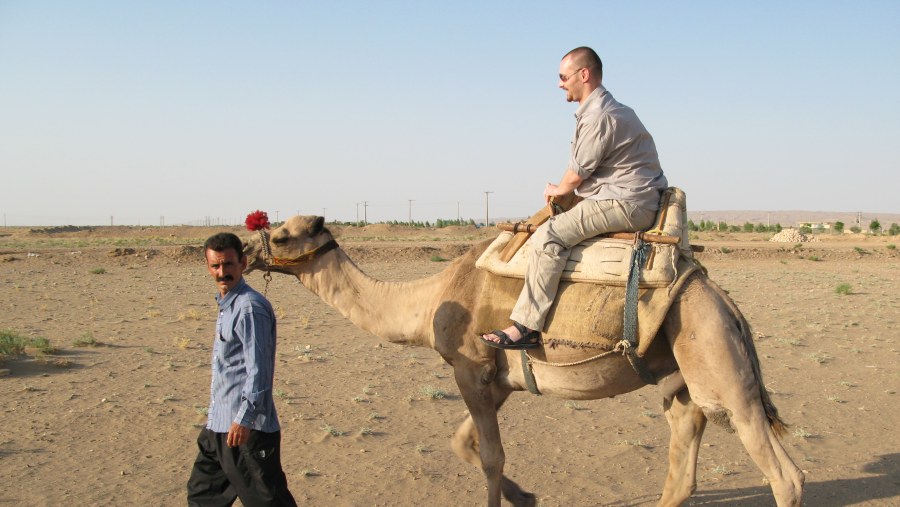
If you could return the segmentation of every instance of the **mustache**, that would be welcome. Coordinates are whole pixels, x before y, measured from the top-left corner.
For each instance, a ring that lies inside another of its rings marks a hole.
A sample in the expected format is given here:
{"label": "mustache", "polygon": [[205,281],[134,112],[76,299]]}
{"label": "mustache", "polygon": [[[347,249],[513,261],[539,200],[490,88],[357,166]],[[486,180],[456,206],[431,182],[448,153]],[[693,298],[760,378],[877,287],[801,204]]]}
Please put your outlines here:
{"label": "mustache", "polygon": [[216,281],[219,282],[229,282],[234,280],[234,277],[231,275],[227,275],[220,277],[216,277]]}

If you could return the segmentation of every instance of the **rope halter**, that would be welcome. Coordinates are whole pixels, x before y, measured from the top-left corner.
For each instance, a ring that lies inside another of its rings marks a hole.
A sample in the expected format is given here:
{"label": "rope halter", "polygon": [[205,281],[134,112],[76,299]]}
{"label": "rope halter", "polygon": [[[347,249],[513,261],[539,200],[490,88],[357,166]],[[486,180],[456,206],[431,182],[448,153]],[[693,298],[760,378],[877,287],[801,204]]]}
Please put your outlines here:
{"label": "rope halter", "polygon": [[272,278],[270,270],[274,267],[284,267],[300,265],[328,252],[338,247],[337,241],[332,239],[322,244],[311,250],[304,252],[296,257],[290,258],[277,257],[273,255],[270,244],[268,231],[264,229],[259,229],[258,232],[260,237],[263,259],[266,265],[266,270],[263,277],[266,282],[266,286],[265,290],[267,291],[268,285]]}
{"label": "rope halter", "polygon": [[266,282],[265,291],[267,293],[268,285],[272,278],[270,270],[274,267],[281,267],[299,265],[331,250],[338,246],[336,241],[332,239],[321,245],[294,258],[280,258],[273,255],[270,244],[268,230],[270,226],[267,213],[263,211],[257,210],[248,215],[245,221],[248,230],[258,232],[261,244],[261,248],[266,269],[263,277]]}

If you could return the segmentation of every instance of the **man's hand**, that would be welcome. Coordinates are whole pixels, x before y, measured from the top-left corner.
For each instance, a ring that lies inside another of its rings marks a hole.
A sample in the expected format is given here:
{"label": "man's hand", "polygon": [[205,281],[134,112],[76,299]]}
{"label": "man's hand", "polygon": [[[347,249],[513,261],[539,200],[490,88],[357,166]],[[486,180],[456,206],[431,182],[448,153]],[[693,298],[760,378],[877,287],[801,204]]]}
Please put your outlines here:
{"label": "man's hand", "polygon": [[551,183],[547,183],[544,192],[545,203],[549,203],[552,197],[556,197],[558,186]]}
{"label": "man's hand", "polygon": [[237,447],[247,442],[250,434],[250,428],[241,425],[233,422],[228,432],[226,442],[229,447]]}
{"label": "man's hand", "polygon": [[545,202],[549,203],[552,197],[557,197],[566,195],[578,187],[583,180],[579,175],[570,169],[567,169],[566,172],[558,185],[552,183],[548,183],[544,190],[544,194]]}

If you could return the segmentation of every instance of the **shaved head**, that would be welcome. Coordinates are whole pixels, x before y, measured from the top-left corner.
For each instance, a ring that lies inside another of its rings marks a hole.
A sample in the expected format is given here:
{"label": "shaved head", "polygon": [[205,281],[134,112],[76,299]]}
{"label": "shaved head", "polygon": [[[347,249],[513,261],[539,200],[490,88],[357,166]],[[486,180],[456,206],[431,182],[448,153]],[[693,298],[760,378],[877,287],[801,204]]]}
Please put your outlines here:
{"label": "shaved head", "polygon": [[562,59],[570,58],[574,67],[584,67],[596,72],[602,81],[602,61],[594,50],[588,47],[582,46],[569,51]]}

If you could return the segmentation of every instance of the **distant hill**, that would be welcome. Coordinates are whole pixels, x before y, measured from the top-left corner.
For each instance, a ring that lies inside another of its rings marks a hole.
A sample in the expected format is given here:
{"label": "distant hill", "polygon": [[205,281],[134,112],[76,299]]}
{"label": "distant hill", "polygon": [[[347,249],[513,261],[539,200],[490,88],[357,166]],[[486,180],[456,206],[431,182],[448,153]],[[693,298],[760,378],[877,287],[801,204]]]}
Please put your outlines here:
{"label": "distant hill", "polygon": [[893,223],[900,223],[900,213],[846,212],[808,211],[795,210],[787,211],[730,210],[699,211],[695,210],[688,210],[688,218],[696,223],[702,220],[711,220],[717,223],[723,221],[730,225],[741,225],[747,222],[755,224],[761,223],[769,225],[780,224],[784,227],[794,227],[800,222],[843,222],[848,229],[857,224],[858,216],[860,227],[864,230],[868,228],[869,223],[876,218],[885,230]]}

